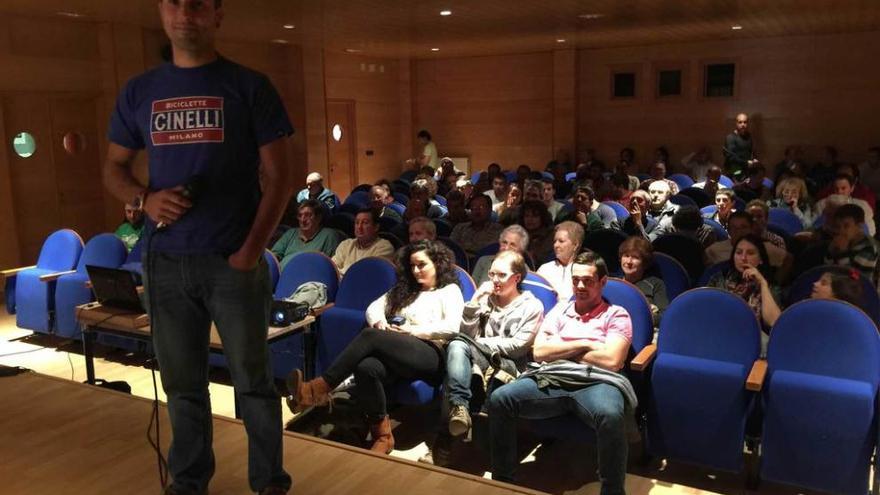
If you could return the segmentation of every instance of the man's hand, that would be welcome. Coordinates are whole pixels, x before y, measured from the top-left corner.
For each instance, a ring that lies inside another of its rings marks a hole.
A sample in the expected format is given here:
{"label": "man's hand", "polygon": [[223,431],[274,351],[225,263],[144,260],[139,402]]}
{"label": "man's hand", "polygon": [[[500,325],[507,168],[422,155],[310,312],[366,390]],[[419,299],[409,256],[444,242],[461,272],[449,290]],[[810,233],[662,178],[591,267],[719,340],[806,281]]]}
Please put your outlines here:
{"label": "man's hand", "polygon": [[472,297],[472,301],[477,302],[482,302],[483,299],[491,295],[494,291],[494,283],[490,281],[485,281],[480,285],[478,289]]}
{"label": "man's hand", "polygon": [[257,267],[261,253],[251,253],[243,247],[228,258],[229,265],[234,269],[240,271],[249,271]]}
{"label": "man's hand", "polygon": [[191,201],[183,196],[184,186],[179,186],[169,189],[164,189],[147,194],[143,208],[145,213],[155,222],[170,225],[175,222],[192,207]]}

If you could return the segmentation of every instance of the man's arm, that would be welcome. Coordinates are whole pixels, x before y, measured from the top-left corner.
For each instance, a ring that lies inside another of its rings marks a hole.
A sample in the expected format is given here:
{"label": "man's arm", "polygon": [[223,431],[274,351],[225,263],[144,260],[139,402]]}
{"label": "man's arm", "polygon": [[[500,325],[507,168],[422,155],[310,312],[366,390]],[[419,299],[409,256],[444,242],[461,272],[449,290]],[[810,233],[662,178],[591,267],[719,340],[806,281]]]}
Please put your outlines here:
{"label": "man's arm", "polygon": [[594,365],[610,371],[618,371],[624,366],[630,345],[629,341],[618,336],[609,336],[604,344],[592,342],[589,349],[580,360],[582,363]]}
{"label": "man's arm", "polygon": [[234,268],[241,270],[247,270],[253,268],[257,263],[264,249],[277,226],[293,192],[290,177],[290,169],[286,160],[286,139],[277,139],[260,147],[259,152],[265,187],[255,218],[247,237],[240,249],[229,258],[229,264]]}
{"label": "man's arm", "polygon": [[563,359],[576,359],[581,357],[584,353],[589,351],[591,347],[591,342],[585,339],[581,339],[565,341],[548,339],[544,333],[540,332],[534,343],[533,350],[533,355],[536,362],[548,362]]}
{"label": "man's arm", "polygon": [[142,206],[145,213],[156,223],[162,222],[169,225],[175,221],[191,207],[191,202],[180,194],[184,188],[180,186],[174,188],[151,192],[133,176],[131,166],[138,152],[111,142],[108,149],[108,153],[103,170],[103,181],[106,188],[118,199],[126,204],[130,204],[139,195],[145,195]]}

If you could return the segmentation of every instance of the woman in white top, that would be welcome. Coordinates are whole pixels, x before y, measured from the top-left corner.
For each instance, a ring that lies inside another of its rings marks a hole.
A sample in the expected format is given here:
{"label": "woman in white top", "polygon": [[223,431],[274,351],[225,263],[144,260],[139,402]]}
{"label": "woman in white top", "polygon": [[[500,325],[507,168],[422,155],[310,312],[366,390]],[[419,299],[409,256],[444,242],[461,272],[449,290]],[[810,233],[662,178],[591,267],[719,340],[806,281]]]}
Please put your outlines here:
{"label": "woman in white top", "polygon": [[551,285],[557,293],[559,301],[568,301],[573,294],[573,287],[571,281],[571,271],[573,260],[580,250],[583,240],[584,230],[581,225],[573,221],[566,221],[556,225],[553,246],[555,259],[542,265],[538,268],[537,273],[545,278]]}
{"label": "woman in white top", "polygon": [[442,382],[445,359],[443,345],[459,332],[464,304],[454,265],[454,254],[440,242],[424,240],[403,247],[397,253],[397,282],[389,291],[371,304],[366,311],[366,319],[369,327],[361,331],[320,377],[304,383],[301,370],[294,370],[287,381],[291,395],[287,405],[296,412],[310,406],[327,404],[331,391],[353,373],[355,377],[356,396],[370,423],[373,442],[371,450],[381,453],[390,453],[394,446],[390,422],[387,415],[384,386],[398,381],[419,379],[438,385]]}

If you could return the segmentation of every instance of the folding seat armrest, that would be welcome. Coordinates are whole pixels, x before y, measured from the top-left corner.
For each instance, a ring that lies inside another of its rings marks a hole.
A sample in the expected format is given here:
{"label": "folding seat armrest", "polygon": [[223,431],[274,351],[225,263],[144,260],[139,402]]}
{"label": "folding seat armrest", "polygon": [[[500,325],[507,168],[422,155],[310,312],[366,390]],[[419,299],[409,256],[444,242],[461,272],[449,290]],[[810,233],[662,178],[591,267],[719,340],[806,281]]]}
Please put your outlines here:
{"label": "folding seat armrest", "polygon": [[36,268],[36,264],[31,266],[22,267],[10,269],[0,271],[0,275],[4,278],[12,278],[16,276],[19,272],[30,269]]}
{"label": "folding seat armrest", "polygon": [[654,344],[649,344],[642,349],[632,360],[630,363],[630,369],[637,371],[643,371],[648,367],[656,355],[657,351],[657,346]]}
{"label": "folding seat armrest", "polygon": [[767,361],[764,359],[759,359],[755,361],[746,381],[746,388],[747,390],[756,392],[761,391],[767,372]]}
{"label": "folding seat armrest", "polygon": [[316,317],[318,317],[326,311],[335,306],[335,303],[328,303],[323,306],[316,308],[312,310],[312,315]]}
{"label": "folding seat armrest", "polygon": [[45,282],[49,282],[54,281],[64,275],[72,274],[76,273],[76,270],[71,270],[67,271],[64,271],[47,274],[39,277],[40,281]]}

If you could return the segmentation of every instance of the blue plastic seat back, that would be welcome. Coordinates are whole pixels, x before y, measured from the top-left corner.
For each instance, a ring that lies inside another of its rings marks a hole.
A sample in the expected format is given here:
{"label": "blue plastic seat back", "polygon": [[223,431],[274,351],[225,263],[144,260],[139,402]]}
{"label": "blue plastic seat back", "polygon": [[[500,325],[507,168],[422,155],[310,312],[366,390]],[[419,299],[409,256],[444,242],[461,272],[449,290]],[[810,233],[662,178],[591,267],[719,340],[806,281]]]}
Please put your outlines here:
{"label": "blue plastic seat back", "polygon": [[566,173],[564,178],[565,182],[573,182],[576,178],[577,175],[576,172],[570,172]]}
{"label": "blue plastic seat back", "polygon": [[714,205],[709,205],[704,207],[700,209],[701,214],[705,216],[711,216],[715,214],[717,212],[718,208],[713,204]]}
{"label": "blue plastic seat back", "polygon": [[694,185],[694,180],[689,176],[685,174],[678,173],[668,176],[667,178],[677,184],[680,190],[682,190],[690,187]]}
{"label": "blue plastic seat back", "polygon": [[[409,196],[400,192],[395,192],[392,194],[394,198],[394,202],[403,207],[404,211],[409,201]],[[402,215],[403,213],[402,211],[398,211],[398,207],[393,209]]]}
{"label": "blue plastic seat back", "polygon": [[398,200],[396,200],[387,206],[389,208],[397,213],[402,217],[404,215],[406,208],[405,203]]}
{"label": "blue plastic seat back", "polygon": [[42,246],[36,265],[40,269],[49,270],[53,272],[73,270],[77,265],[83,249],[83,242],[80,236],[74,231],[70,229],[63,229],[50,234]]}
{"label": "blue plastic seat back", "polygon": [[660,275],[666,286],[668,298],[670,302],[691,287],[690,279],[687,270],[677,260],[666,254],[658,252],[654,252],[654,268]]}
{"label": "blue plastic seat back", "polygon": [[455,265],[455,269],[458,276],[460,288],[465,302],[470,301],[477,289],[476,285],[472,277],[461,266]]}
{"label": "blue plastic seat back", "polygon": [[516,182],[517,178],[517,174],[516,171],[504,171],[502,172],[509,184],[510,183]]}
{"label": "blue plastic seat back", "polygon": [[356,189],[347,197],[343,204],[347,205],[351,204],[361,208],[368,206],[370,202],[369,191],[359,190]]}
{"label": "blue plastic seat back", "polygon": [[542,304],[544,308],[545,315],[557,304],[558,296],[556,292],[545,278],[533,272],[528,272],[522,284],[523,289],[532,293]]}
{"label": "blue plastic seat back", "polygon": [[806,300],[795,304],[782,313],[773,328],[768,351],[768,374],[764,388],[764,415],[761,478],[831,493],[863,494],[867,492],[871,455],[877,439],[877,390],[880,383],[880,340],[876,326],[865,313],[848,303],[830,300]]}
{"label": "blue plastic seat back", "polygon": [[770,372],[777,370],[785,370],[867,382],[876,390],[880,382],[880,340],[876,325],[868,315],[854,306],[841,301],[812,299],[795,303],[783,312],[773,327],[768,350],[768,363]]}
{"label": "blue plastic seat back", "polygon": [[275,256],[270,250],[266,249],[264,252],[264,258],[267,264],[267,267],[269,274],[271,286],[273,293],[278,283],[280,276],[280,265],[278,260]]}
{"label": "blue plastic seat back", "polygon": [[354,215],[347,212],[340,212],[324,219],[323,226],[327,228],[332,228],[338,230],[350,238],[354,237]]}
{"label": "blue plastic seat back", "polygon": [[135,262],[140,263],[142,260],[143,251],[145,242],[143,235],[135,244],[129,252],[126,258],[125,263],[133,263]]}
{"label": "blue plastic seat back", "polygon": [[447,202],[446,198],[438,194],[439,195],[435,195],[434,199],[442,206],[445,207],[447,206]]}
{"label": "blue plastic seat back", "polygon": [[712,288],[696,288],[679,295],[667,308],[661,321],[658,339],[658,351],[712,360],[736,363],[750,368],[760,352],[760,326],[756,316],[741,298],[729,292]]}
{"label": "blue plastic seat back", "polygon": [[86,274],[86,265],[91,265],[110,268],[117,268],[125,263],[128,253],[124,244],[120,239],[113,234],[109,233],[103,233],[94,237],[87,242],[84,247],[77,265],[77,272],[81,274]]}
{"label": "blue plastic seat back", "polygon": [[274,292],[275,299],[282,299],[291,296],[299,286],[307,282],[318,282],[326,285],[328,302],[335,302],[339,287],[339,273],[334,262],[324,254],[319,252],[303,252],[292,258],[281,273]]}
{"label": "blue plastic seat back", "polygon": [[630,215],[629,210],[620,203],[616,201],[605,201],[601,203],[613,209],[619,223],[622,224]]}
{"label": "blue plastic seat back", "polygon": [[694,200],[698,207],[702,208],[702,207],[713,204],[714,198],[710,198],[708,194],[703,189],[695,187],[688,187],[680,190],[679,194],[686,196]]}
{"label": "blue plastic seat back", "polygon": [[712,228],[715,234],[718,241],[720,241],[729,239],[729,234],[725,228],[718,222],[710,218],[703,218],[703,223],[708,226]]}
{"label": "blue plastic seat back", "polygon": [[694,287],[705,287],[709,281],[714,275],[727,269],[730,265],[730,261],[722,261],[724,262],[717,263],[706,268],[700,277]]}
{"label": "blue plastic seat back", "polygon": [[633,335],[630,352],[630,358],[639,352],[647,345],[652,342],[654,334],[652,316],[649,304],[643,293],[634,285],[622,279],[609,278],[603,290],[603,296],[608,302],[622,307],[627,310],[631,318]]}
{"label": "blue plastic seat back", "polygon": [[786,208],[780,208],[770,208],[769,213],[768,224],[777,226],[783,229],[790,235],[794,235],[806,229],[805,228],[801,220],[791,211]]}
{"label": "blue plastic seat back", "polygon": [[[468,270],[470,269],[470,264],[469,259],[464,249],[457,243],[448,237],[440,236],[439,229],[438,230],[438,236],[437,240],[441,242],[451,250],[455,258],[455,261],[457,265]],[[439,223],[435,219],[435,224]]]}
{"label": "blue plastic seat back", "polygon": [[475,258],[477,260],[483,256],[489,256],[497,254],[499,252],[500,246],[498,242],[494,242],[481,248],[481,249],[476,252]]}
{"label": "blue plastic seat back", "polygon": [[619,247],[627,238],[627,235],[618,230],[608,229],[602,229],[586,233],[584,238],[582,247],[590,250],[600,255],[603,259],[608,267],[609,272],[614,273],[620,271],[620,261],[618,253]]}
{"label": "blue plastic seat back", "polygon": [[697,203],[693,199],[686,195],[676,194],[669,197],[669,201],[673,204],[680,206],[689,206],[698,207]]}
{"label": "blue plastic seat back", "polygon": [[368,193],[371,191],[372,185],[370,184],[360,184],[354,188],[351,192],[351,194],[353,194],[359,192],[364,192]]}
{"label": "blue plastic seat back", "polygon": [[721,175],[719,179],[719,184],[726,188],[732,188],[734,185],[733,180],[729,178],[729,177],[725,175]]}
{"label": "blue plastic seat back", "polygon": [[341,307],[365,311],[369,304],[387,292],[396,281],[396,274],[394,266],[389,260],[383,258],[371,257],[360,260],[352,265],[346,272],[339,285],[339,289],[336,295],[336,304]]}
{"label": "blue plastic seat back", "polygon": [[[802,273],[793,281],[789,291],[787,301],[789,305],[811,297],[813,285],[824,273],[829,272],[850,276],[851,272],[849,268],[845,267],[828,265],[822,265],[810,269]],[[859,307],[880,327],[880,297],[870,278],[865,277],[858,273],[857,275],[862,285],[862,300]]]}
{"label": "blue plastic seat back", "polygon": [[660,236],[652,242],[655,251],[669,255],[679,261],[688,273],[689,281],[697,280],[703,272],[705,268],[703,261],[703,248],[701,244],[697,239],[676,233],[671,233]]}

